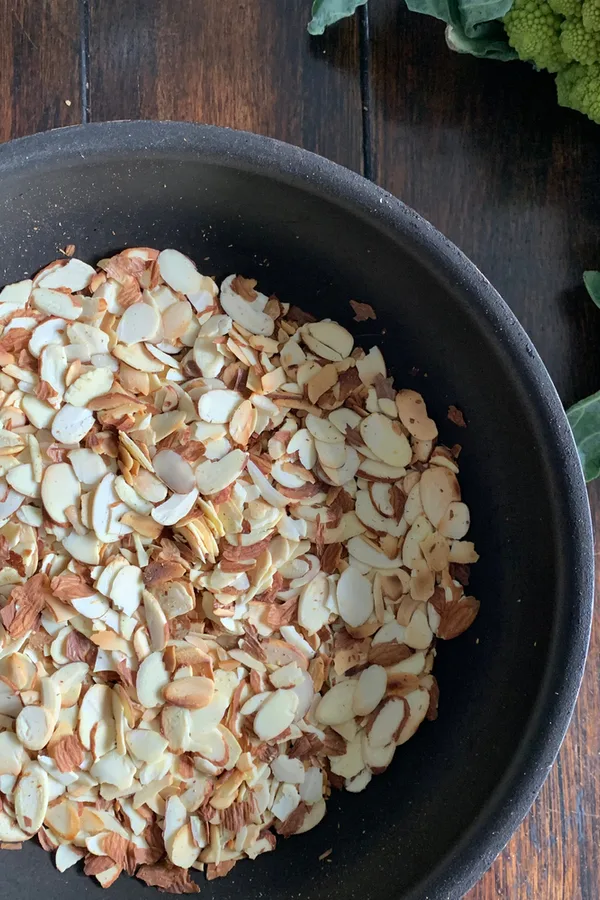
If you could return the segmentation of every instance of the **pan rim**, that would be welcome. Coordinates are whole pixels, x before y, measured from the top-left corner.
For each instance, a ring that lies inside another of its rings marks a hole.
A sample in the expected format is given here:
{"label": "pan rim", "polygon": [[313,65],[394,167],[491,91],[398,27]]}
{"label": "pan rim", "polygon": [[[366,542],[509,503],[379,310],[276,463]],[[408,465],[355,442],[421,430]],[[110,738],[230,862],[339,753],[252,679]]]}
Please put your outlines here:
{"label": "pan rim", "polygon": [[0,179],[26,171],[64,163],[65,155],[97,160],[138,155],[175,155],[195,159],[200,163],[236,167],[258,175],[274,178],[341,206],[349,214],[362,216],[425,262],[467,300],[472,314],[494,329],[497,346],[511,362],[548,436],[553,462],[552,475],[562,495],[566,582],[560,594],[571,596],[572,602],[559,608],[535,710],[506,770],[484,807],[455,846],[420,884],[403,896],[403,900],[459,900],[487,870],[530,809],[559,750],[571,718],[583,674],[591,628],[594,586],[593,536],[588,498],[577,453],[560,399],[539,355],[509,307],[474,264],[453,244],[410,207],[360,175],[311,152],[268,137],[221,127],[183,122],[138,120],[77,125],[20,138],[0,146]]}

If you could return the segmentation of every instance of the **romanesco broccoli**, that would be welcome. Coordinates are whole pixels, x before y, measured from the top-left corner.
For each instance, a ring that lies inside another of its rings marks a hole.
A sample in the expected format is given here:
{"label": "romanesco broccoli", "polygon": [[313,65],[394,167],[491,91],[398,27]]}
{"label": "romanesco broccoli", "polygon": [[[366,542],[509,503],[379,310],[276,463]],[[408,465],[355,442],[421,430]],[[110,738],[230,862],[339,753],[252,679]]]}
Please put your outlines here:
{"label": "romanesco broccoli", "polygon": [[583,24],[588,31],[595,32],[600,32],[600,0],[583,0],[582,9]]}
{"label": "romanesco broccoli", "polygon": [[586,115],[593,121],[600,124],[600,62],[587,66],[577,63],[573,63],[557,74],[556,81],[559,104],[576,110]]}
{"label": "romanesco broccoli", "polygon": [[534,63],[537,68],[544,69],[554,73],[560,71],[569,61],[563,50],[560,39],[562,19],[560,15],[556,14],[546,0],[515,0],[514,4],[503,20],[510,44],[517,52],[520,58]]}
{"label": "romanesco broccoli", "polygon": [[554,12],[565,17],[580,17],[582,14],[582,0],[548,0],[550,6]]}
{"label": "romanesco broccoli", "polygon": [[564,52],[569,59],[588,66],[600,61],[600,35],[586,30],[581,19],[568,19],[563,22],[560,41]]}

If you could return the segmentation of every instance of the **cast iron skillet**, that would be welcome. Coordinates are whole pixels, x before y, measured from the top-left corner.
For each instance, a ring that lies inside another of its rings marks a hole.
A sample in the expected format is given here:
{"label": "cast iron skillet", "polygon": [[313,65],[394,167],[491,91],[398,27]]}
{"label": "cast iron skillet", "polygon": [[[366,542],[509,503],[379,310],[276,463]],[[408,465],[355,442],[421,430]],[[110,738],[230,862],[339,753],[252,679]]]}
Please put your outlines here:
{"label": "cast iron skillet", "polygon": [[[397,752],[393,765],[362,794],[334,796],[324,823],[308,835],[280,841],[277,852],[238,866],[227,879],[202,885],[204,897],[284,900],[295,898],[437,900],[461,897],[490,864],[528,810],[559,748],[575,701],[586,653],[592,606],[592,539],[586,492],[562,407],[547,373],[520,324],[482,275],[459,251],[413,211],[357,175],[302,150],[258,136],[191,124],[136,122],[75,127],[16,141],[0,148],[0,283],[26,276],[57,256],[57,248],[75,242],[78,255],[91,262],[128,245],[173,246],[193,256],[203,272],[220,276],[233,271],[258,278],[261,290],[348,325],[366,346],[379,342],[398,384],[422,390],[446,444],[462,443],[461,470],[464,495],[472,511],[472,534],[482,558],[473,571],[472,590],[482,603],[479,619],[465,637],[440,645],[436,673],[441,686],[440,716]],[[47,900],[69,900],[101,893],[95,883],[72,870],[61,876],[40,849],[29,844],[23,852],[2,855],[2,895],[7,900],[42,896]],[[355,325],[347,303],[351,297],[372,304],[378,320]],[[133,899],[149,893],[141,883],[124,877],[112,889],[113,896]],[[464,409],[469,428],[460,430],[445,419],[450,402]],[[329,862],[319,862],[318,855],[333,847]]]}

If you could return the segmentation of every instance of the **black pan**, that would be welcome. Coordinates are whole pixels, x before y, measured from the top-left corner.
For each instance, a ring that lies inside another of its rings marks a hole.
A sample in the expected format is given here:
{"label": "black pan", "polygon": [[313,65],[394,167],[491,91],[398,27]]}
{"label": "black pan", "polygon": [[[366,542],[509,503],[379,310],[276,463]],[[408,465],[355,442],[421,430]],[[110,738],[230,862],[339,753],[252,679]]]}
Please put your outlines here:
{"label": "black pan", "polygon": [[[482,559],[473,569],[472,590],[482,603],[478,621],[464,637],[440,646],[436,673],[441,685],[440,716],[397,752],[393,765],[362,794],[334,796],[323,824],[307,835],[281,841],[276,852],[239,866],[224,880],[202,884],[203,896],[230,900],[290,900],[294,898],[438,900],[460,897],[488,867],[530,807],[557,752],[573,708],[586,656],[592,607],[593,562],[591,528],[585,488],[563,410],[547,372],[517,320],[475,266],[417,214],[359,176],[307,152],[262,137],[188,124],[136,122],[84,126],[28,138],[0,147],[0,281],[22,278],[57,256],[56,249],[75,242],[78,254],[90,262],[128,245],[173,246],[191,255],[206,273],[221,276],[234,270],[258,278],[261,289],[351,327],[365,346],[379,342],[398,384],[422,390],[446,444],[462,443],[461,482],[472,513],[472,533]],[[40,848],[29,844],[22,852],[1,855],[2,898],[64,900],[100,894],[100,887],[73,869],[61,876]],[[121,876],[111,893],[130,900],[151,894],[141,883]],[[353,324],[348,303],[351,298],[374,305],[378,321]],[[450,402],[464,410],[469,428],[460,430],[445,419]],[[329,847],[334,849],[326,863],[317,858]]]}

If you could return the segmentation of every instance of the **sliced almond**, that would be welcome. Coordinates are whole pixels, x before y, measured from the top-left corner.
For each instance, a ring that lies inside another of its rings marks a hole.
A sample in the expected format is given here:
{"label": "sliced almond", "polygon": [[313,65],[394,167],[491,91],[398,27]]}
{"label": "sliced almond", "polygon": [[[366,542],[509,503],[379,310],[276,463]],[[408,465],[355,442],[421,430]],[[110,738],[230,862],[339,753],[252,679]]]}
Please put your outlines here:
{"label": "sliced almond", "polygon": [[165,687],[164,694],[165,700],[175,706],[183,707],[187,709],[202,709],[210,704],[214,691],[214,681],[199,675],[177,679]]}

